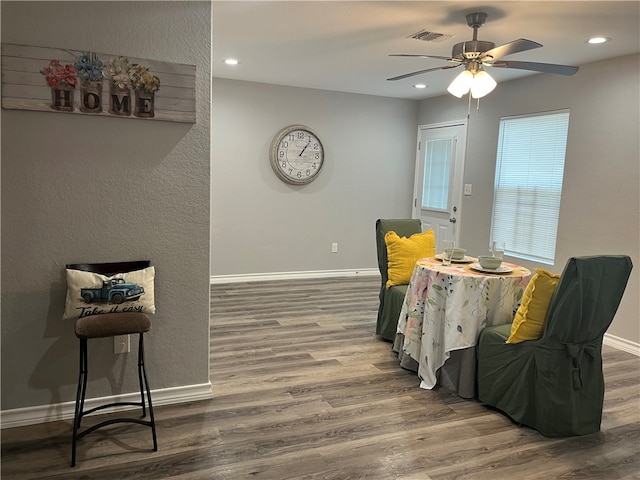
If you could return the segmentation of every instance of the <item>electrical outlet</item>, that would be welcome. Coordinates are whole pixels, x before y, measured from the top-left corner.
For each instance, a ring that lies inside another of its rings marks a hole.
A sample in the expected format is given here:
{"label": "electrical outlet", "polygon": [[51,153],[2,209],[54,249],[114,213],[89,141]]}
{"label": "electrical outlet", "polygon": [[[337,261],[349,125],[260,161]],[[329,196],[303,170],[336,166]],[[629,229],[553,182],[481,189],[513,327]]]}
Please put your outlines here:
{"label": "electrical outlet", "polygon": [[130,353],[130,335],[125,335],[113,336],[114,344],[113,346],[114,350],[114,354]]}
{"label": "electrical outlet", "polygon": [[333,242],[331,246],[331,252],[334,253],[338,253],[338,243]]}

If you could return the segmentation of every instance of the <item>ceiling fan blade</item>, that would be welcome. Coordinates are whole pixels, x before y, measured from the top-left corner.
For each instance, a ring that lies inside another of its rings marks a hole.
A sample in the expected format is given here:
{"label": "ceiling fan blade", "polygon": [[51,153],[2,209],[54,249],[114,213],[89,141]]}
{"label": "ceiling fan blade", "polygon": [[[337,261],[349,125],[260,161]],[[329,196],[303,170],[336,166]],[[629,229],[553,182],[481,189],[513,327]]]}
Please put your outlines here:
{"label": "ceiling fan blade", "polygon": [[578,71],[579,67],[554,64],[532,62],[512,61],[498,61],[500,62],[489,63],[485,65],[497,68],[510,68],[527,70],[564,75],[573,75]]}
{"label": "ceiling fan blade", "polygon": [[394,81],[403,79],[414,76],[433,71],[440,70],[444,70],[448,69],[455,68],[462,64],[454,65],[439,67],[431,68],[417,71],[394,77],[386,79],[389,81]]}
{"label": "ceiling fan blade", "polygon": [[486,52],[482,55],[483,60],[488,56],[495,60],[504,56],[533,49],[542,47],[542,44],[526,39],[518,39],[496,47]]}
{"label": "ceiling fan blade", "polygon": [[390,54],[389,56],[409,57],[426,58],[432,58],[444,60],[449,61],[457,61],[457,59],[453,59],[452,57],[438,56],[434,55],[412,54]]}

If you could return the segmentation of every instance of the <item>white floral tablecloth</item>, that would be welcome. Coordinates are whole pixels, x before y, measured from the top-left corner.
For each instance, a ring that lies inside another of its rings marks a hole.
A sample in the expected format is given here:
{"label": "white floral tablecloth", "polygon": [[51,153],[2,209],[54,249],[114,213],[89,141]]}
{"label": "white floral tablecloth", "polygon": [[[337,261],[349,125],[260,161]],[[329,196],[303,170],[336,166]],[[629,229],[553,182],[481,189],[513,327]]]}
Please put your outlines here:
{"label": "white floral tablecloth", "polygon": [[469,264],[456,264],[445,266],[436,258],[425,258],[417,262],[407,291],[399,319],[397,333],[403,336],[401,356],[409,356],[418,364],[418,374],[421,380],[421,388],[432,389],[438,383],[437,372],[445,363],[452,351],[475,346],[480,331],[487,326],[503,324],[511,322],[520,303],[531,274],[527,268],[504,262],[504,266],[512,268],[513,272],[505,274],[482,273],[471,269]]}

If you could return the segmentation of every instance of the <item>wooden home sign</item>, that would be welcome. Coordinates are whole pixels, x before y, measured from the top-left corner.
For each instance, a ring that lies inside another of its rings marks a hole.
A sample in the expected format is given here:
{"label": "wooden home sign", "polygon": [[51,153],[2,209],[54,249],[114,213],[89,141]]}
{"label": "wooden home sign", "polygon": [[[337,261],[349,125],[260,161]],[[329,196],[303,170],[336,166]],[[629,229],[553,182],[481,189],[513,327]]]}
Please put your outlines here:
{"label": "wooden home sign", "polygon": [[123,118],[146,119],[191,123],[195,123],[195,66],[155,61],[108,54],[2,43],[2,107],[6,109],[30,110]]}

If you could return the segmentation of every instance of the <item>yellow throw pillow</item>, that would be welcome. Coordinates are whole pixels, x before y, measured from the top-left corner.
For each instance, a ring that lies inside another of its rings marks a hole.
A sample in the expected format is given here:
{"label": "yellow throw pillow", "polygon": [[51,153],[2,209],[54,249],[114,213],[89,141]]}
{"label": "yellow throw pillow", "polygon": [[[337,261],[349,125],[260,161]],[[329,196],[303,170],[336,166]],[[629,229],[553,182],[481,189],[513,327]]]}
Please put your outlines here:
{"label": "yellow throw pillow", "polygon": [[551,300],[557,284],[561,275],[551,273],[544,269],[536,268],[536,273],[531,279],[523,295],[522,302],[516,313],[511,329],[510,335],[506,343],[519,343],[526,340],[538,340],[543,334],[546,317]]}
{"label": "yellow throw pillow", "polygon": [[409,237],[399,237],[395,231],[389,231],[385,236],[385,242],[387,247],[388,267],[388,280],[385,286],[388,288],[395,285],[405,285],[409,283],[412,274],[417,260],[435,255],[435,236],[432,229],[425,232],[413,234]]}

